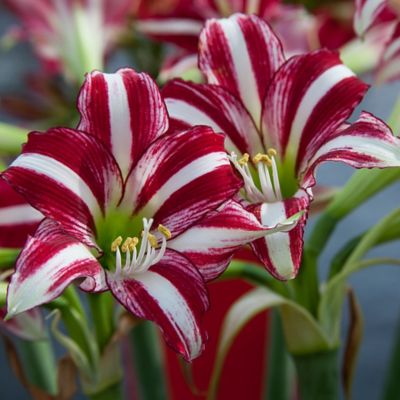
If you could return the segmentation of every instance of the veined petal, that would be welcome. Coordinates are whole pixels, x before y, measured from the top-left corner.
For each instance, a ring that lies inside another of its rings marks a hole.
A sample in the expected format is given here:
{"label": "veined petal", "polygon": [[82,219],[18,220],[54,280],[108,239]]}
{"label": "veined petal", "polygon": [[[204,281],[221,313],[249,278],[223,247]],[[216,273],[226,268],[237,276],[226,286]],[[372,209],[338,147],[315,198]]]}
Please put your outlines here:
{"label": "veined petal", "polygon": [[302,210],[306,211],[300,218],[296,226],[288,232],[278,232],[264,237],[251,243],[253,250],[268,271],[276,278],[280,280],[287,280],[295,278],[298,272],[301,261],[303,245],[303,232],[307,217],[307,212],[309,205],[309,197],[305,192],[299,191],[295,197],[280,202],[270,203],[265,203],[255,206],[250,206],[249,210],[253,212],[262,224],[266,226],[274,226]]}
{"label": "veined petal", "polygon": [[119,278],[111,273],[106,274],[109,287],[117,300],[133,314],[139,317],[154,321],[161,329],[168,344],[188,361],[197,357],[203,350],[206,337],[200,326],[201,317],[208,307],[208,296],[204,282],[199,272],[185,257],[174,251],[167,250],[161,261],[153,266],[146,272],[136,274],[130,278]]}
{"label": "veined petal", "polygon": [[224,271],[228,265],[233,255],[238,248],[257,239],[281,230],[289,230],[296,225],[296,221],[283,221],[278,225],[267,227],[261,224],[255,216],[251,212],[247,211],[239,204],[233,200],[229,200],[217,210],[210,213],[200,222],[190,228],[174,239],[168,241],[167,246],[183,254],[190,259],[199,270],[206,281],[214,279]]}
{"label": "veined petal", "polygon": [[356,77],[353,72],[341,63],[338,53],[326,50],[319,50],[308,54],[293,57],[284,64],[274,77],[272,82],[268,89],[264,104],[263,115],[263,130],[264,142],[267,147],[275,147],[280,153],[282,158],[289,157],[294,165],[296,174],[300,165],[310,158],[318,147],[328,140],[329,136],[341,126],[352,113],[354,109],[364,96],[368,86]]}
{"label": "veined petal", "polygon": [[208,79],[208,83],[218,84],[224,87],[240,98],[258,126],[260,121],[262,103],[268,83],[275,72],[284,61],[283,51],[280,42],[266,22],[254,15],[248,16],[241,14],[235,14],[229,18],[217,20],[209,20],[200,36],[199,51],[199,66]]}
{"label": "veined petal", "polygon": [[398,23],[395,28],[390,40],[386,44],[385,48],[376,71],[376,81],[379,83],[384,83],[392,81],[400,78],[400,23]]}
{"label": "veined petal", "polygon": [[162,92],[170,117],[179,128],[183,127],[187,128],[197,125],[208,125],[216,132],[221,132],[227,135],[225,147],[229,151],[234,151],[238,154],[248,153],[253,154],[264,151],[260,136],[250,116],[239,99],[222,87],[215,85],[198,84],[187,82],[180,80],[173,80],[164,87]]}
{"label": "veined petal", "polygon": [[23,246],[26,240],[28,235],[34,233],[39,223],[44,217],[41,213],[29,205],[24,198],[12,189],[4,180],[0,180],[0,247],[7,248],[19,248]]}
{"label": "veined petal", "polygon": [[107,74],[95,71],[87,75],[78,100],[78,107],[81,114],[81,119],[78,128],[100,138],[115,157],[124,177],[126,177],[129,171],[136,163],[148,146],[168,129],[168,117],[166,109],[156,84],[147,74],[137,73],[131,69],[122,69],[112,74]]}
{"label": "veined petal", "polygon": [[318,164],[325,161],[340,161],[350,165],[356,168],[375,168],[396,167],[400,167],[400,139],[394,136],[388,126],[382,121],[368,113],[363,112],[357,121],[345,129],[339,130],[325,143],[320,147],[309,161],[308,166],[304,165],[302,174],[304,175],[303,182],[303,186],[309,186],[314,184],[314,180],[313,173]]}
{"label": "veined petal", "polygon": [[86,246],[78,242],[70,236],[63,233],[57,225],[51,221],[45,220],[40,226],[35,236],[29,238],[16,263],[16,272],[12,275],[8,290],[7,301],[8,315],[13,316],[22,312],[51,301],[60,295],[67,286],[77,279],[84,279],[83,284],[92,286],[93,291],[104,290],[104,287],[94,287],[94,282],[101,282],[103,271],[99,263]]}
{"label": "veined petal", "polygon": [[388,6],[388,0],[355,0],[355,6],[356,8],[354,16],[354,30],[359,36],[363,36],[368,29],[384,14],[392,14]]}
{"label": "veined petal", "polygon": [[153,216],[155,227],[160,223],[167,227],[171,232],[173,237],[186,229],[197,221],[210,211],[215,209],[239,190],[242,184],[241,180],[234,174],[224,149],[224,137],[207,127],[199,126],[189,130],[165,135],[151,146],[139,162],[128,179],[122,206],[146,217]]}
{"label": "veined petal", "polygon": [[102,217],[109,207],[116,204],[121,197],[122,187],[120,173],[114,159],[107,151],[100,141],[93,137],[82,132],[64,128],[52,129],[45,133],[33,132],[29,134],[28,141],[24,146],[22,153],[1,176],[16,190],[23,195],[30,204],[39,210],[46,216],[60,223],[65,231],[89,245],[94,245],[93,240],[96,219]]}

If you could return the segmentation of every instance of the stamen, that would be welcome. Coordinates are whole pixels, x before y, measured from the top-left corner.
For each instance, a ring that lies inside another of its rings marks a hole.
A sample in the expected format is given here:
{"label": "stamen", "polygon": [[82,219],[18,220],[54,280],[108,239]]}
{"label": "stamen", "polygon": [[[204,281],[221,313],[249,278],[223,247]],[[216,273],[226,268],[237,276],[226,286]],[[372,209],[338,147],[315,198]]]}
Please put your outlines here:
{"label": "stamen", "polygon": [[172,236],[170,230],[161,224],[159,224],[158,228],[157,228],[160,233],[167,239],[171,239]]}
{"label": "stamen", "polygon": [[112,252],[116,252],[118,247],[120,246],[123,240],[124,239],[120,236],[119,236],[112,242],[111,246],[111,250]]}
{"label": "stamen", "polygon": [[272,162],[270,158],[267,154],[258,153],[257,155],[252,158],[253,163],[256,165],[261,162],[263,162],[270,166]]}
{"label": "stamen", "polygon": [[268,156],[271,158],[275,157],[277,156],[277,152],[276,149],[272,148],[269,148],[267,152]]}
{"label": "stamen", "polygon": [[244,153],[242,157],[239,159],[238,163],[242,166],[246,165],[248,163],[249,159],[249,155],[248,153]]}
{"label": "stamen", "polygon": [[[143,222],[142,241],[141,239],[140,248],[138,253],[137,246],[140,240],[136,237],[127,237],[124,242],[121,236],[117,237],[112,243],[111,247],[112,251],[116,252],[116,264],[115,275],[131,276],[133,274],[144,272],[153,265],[157,263],[161,260],[165,253],[167,245],[167,239],[171,239],[171,233],[169,229],[163,225],[159,225],[157,229],[161,234],[161,247],[158,246],[159,239],[153,234],[150,231],[153,221],[152,219],[148,220],[144,217]],[[125,263],[122,267],[122,259],[121,250],[125,255]]]}

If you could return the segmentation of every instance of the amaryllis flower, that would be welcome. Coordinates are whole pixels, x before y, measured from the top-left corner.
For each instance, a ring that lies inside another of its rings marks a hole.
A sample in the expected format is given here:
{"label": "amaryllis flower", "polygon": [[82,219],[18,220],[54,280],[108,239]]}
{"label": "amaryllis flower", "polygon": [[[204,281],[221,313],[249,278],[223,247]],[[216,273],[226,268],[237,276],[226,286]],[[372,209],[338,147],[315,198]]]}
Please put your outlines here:
{"label": "amaryllis flower", "polygon": [[[368,113],[363,113],[355,123],[349,125],[346,121],[365,94],[367,86],[342,64],[336,51],[320,50],[285,60],[280,42],[267,23],[258,17],[237,14],[227,19],[209,20],[200,37],[199,65],[209,84],[197,84],[176,80],[166,85],[163,91],[168,110],[176,128],[183,128],[198,124],[207,124],[217,132],[223,132],[227,135],[226,148],[233,164],[244,181],[243,201],[264,225],[273,224],[307,207],[311,196],[311,188],[314,184],[314,171],[317,165],[324,161],[341,161],[358,168],[400,166],[400,151],[399,142],[384,123]],[[305,214],[297,227],[287,233],[281,232],[252,242],[253,250],[269,271],[278,279],[291,279],[297,274],[301,259],[303,226],[306,218]]]}
{"label": "amaryllis flower", "polygon": [[102,68],[105,56],[114,45],[117,38],[126,27],[126,20],[133,6],[132,0],[61,0],[57,1],[39,0],[33,2],[22,0],[5,0],[5,4],[15,13],[21,22],[24,35],[33,44],[36,51],[49,72],[64,72],[75,80],[83,79],[83,73],[95,68]]}
{"label": "amaryllis flower", "polygon": [[382,39],[384,43],[384,48],[376,73],[376,79],[379,83],[391,81],[400,78],[400,22],[399,18],[400,12],[400,7],[397,1],[385,0],[356,0],[356,10],[354,16],[354,29],[359,36],[364,37],[370,30],[374,29],[384,31],[386,36]]}
{"label": "amaryllis flower", "polygon": [[[224,149],[224,137],[203,126],[167,134],[169,123],[167,111],[155,84],[148,75],[125,69],[113,74],[93,73],[87,76],[78,101],[81,118],[78,130],[62,128],[51,129],[45,133],[32,132],[20,155],[1,176],[47,217],[27,243],[17,261],[16,272],[11,279],[7,298],[9,315],[13,315],[54,299],[74,280],[83,279],[80,286],[84,291],[95,292],[110,290],[118,301],[136,316],[155,321],[161,328],[168,343],[189,360],[197,356],[203,348],[205,334],[200,327],[200,318],[209,305],[204,279],[193,262],[212,269],[216,263],[227,262],[235,248],[242,243],[265,234],[269,230],[232,199],[242,184],[233,171]],[[213,238],[214,250],[209,255],[198,249],[204,239]]]}

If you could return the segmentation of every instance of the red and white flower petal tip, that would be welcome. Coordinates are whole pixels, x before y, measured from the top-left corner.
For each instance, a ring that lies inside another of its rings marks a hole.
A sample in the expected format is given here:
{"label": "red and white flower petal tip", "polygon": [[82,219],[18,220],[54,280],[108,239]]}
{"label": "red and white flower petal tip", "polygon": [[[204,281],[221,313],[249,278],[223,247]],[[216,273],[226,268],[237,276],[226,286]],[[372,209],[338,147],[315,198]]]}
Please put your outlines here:
{"label": "red and white flower petal tip", "polygon": [[387,43],[383,52],[379,63],[376,71],[375,78],[377,83],[385,83],[390,82],[396,80],[400,78],[400,23],[397,23],[395,27],[394,31],[390,39]]}
{"label": "red and white flower petal tip", "polygon": [[191,228],[175,239],[168,241],[168,247],[174,249],[187,256],[198,268],[206,281],[213,280],[225,270],[235,252],[243,245],[251,242],[262,237],[268,236],[277,232],[288,231],[294,228],[299,221],[298,218],[289,219],[298,210],[291,214],[277,216],[276,221],[268,220],[268,224],[260,223],[257,219],[254,214],[247,211],[238,203],[234,200],[230,200],[223,205],[217,210],[209,214],[202,222]]}
{"label": "red and white flower petal tip", "polygon": [[79,240],[90,246],[95,246],[94,237],[95,223],[99,218],[103,218],[108,208],[115,204],[121,198],[122,184],[119,170],[112,156],[98,139],[82,132],[64,128],[51,129],[46,134],[35,132],[30,134],[21,154],[1,176],[29,201],[31,205],[38,209],[47,217],[59,222],[65,230]]}
{"label": "red and white flower petal tip", "polygon": [[16,263],[16,272],[12,275],[8,290],[7,299],[8,319],[22,312],[51,301],[60,295],[69,284],[78,279],[85,279],[82,283],[87,290],[98,291],[104,290],[104,273],[99,263],[86,246],[63,233],[57,225],[49,220],[45,220],[40,226],[35,236],[29,238]]}
{"label": "red and white flower petal tip", "polygon": [[279,202],[269,203],[265,203],[249,207],[263,225],[272,226],[279,224],[279,222],[299,213],[299,219],[294,228],[272,234],[259,239],[252,242],[251,245],[255,253],[266,268],[274,277],[280,280],[289,280],[295,278],[300,267],[303,247],[303,234],[304,228],[307,218],[307,213],[303,210],[308,210],[310,201],[309,197],[304,191],[300,190],[294,197]]}
{"label": "red and white flower petal tip", "polygon": [[207,78],[208,83],[217,84],[224,87],[240,98],[258,126],[261,114],[262,103],[267,85],[274,74],[284,61],[284,56],[281,44],[266,22],[255,16],[248,16],[241,14],[236,14],[227,19],[213,20],[208,21],[200,36],[199,49],[199,64],[200,68]]}
{"label": "red and white flower petal tip", "polygon": [[363,36],[371,27],[381,19],[388,20],[395,18],[395,14],[389,6],[391,0],[355,0],[355,4],[356,8],[354,16],[354,30],[359,36]]}
{"label": "red and white flower petal tip", "polygon": [[40,222],[44,217],[41,213],[29,205],[24,198],[14,191],[4,180],[0,180],[0,248],[19,248],[23,246],[29,234],[33,234]]}
{"label": "red and white flower petal tip", "polygon": [[203,280],[197,269],[183,256],[173,250],[166,250],[161,260],[145,271],[139,273],[127,272],[123,269],[114,273],[107,273],[107,282],[112,292],[121,304],[136,316],[153,321],[159,325],[168,344],[176,351],[182,354],[186,360],[190,361],[198,356],[203,350],[207,334],[200,328],[200,319],[202,315],[208,308],[208,294]]}
{"label": "red and white flower petal tip", "polygon": [[93,72],[87,75],[79,96],[78,108],[82,118],[77,129],[88,132],[98,137],[112,153],[117,161],[124,178],[151,143],[166,132],[169,126],[168,115],[156,84],[147,74],[137,73],[131,69],[121,69],[115,73],[109,74],[98,72]]}

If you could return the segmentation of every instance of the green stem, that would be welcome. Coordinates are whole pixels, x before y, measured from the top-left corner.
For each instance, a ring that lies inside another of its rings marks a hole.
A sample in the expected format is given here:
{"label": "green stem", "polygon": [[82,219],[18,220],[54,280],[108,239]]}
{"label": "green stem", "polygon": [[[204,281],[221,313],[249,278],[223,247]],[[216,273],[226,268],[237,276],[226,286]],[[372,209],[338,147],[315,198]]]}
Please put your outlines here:
{"label": "green stem", "polygon": [[339,396],[339,375],[338,350],[333,350],[331,351],[298,356],[293,356],[297,371],[300,394],[301,400],[338,400]]}
{"label": "green stem", "polygon": [[113,334],[115,329],[113,317],[114,303],[112,295],[108,292],[98,294],[90,294],[88,297],[92,315],[97,341],[99,345],[100,351],[101,353],[109,342]]}
{"label": "green stem", "polygon": [[121,399],[122,400],[124,398],[122,381],[118,383],[108,387],[104,390],[98,393],[93,394],[88,396],[91,400],[117,400]]}
{"label": "green stem", "polygon": [[150,321],[141,321],[132,331],[130,337],[133,350],[133,356],[139,389],[140,394],[139,398],[142,400],[165,400],[168,398],[167,391],[167,386],[164,373],[162,351],[160,344],[159,336],[155,326]]}
{"label": "green stem", "polygon": [[18,340],[18,348],[21,361],[26,375],[30,383],[45,391],[50,394],[55,395],[57,392],[57,368],[53,351],[50,340],[46,339],[45,340],[33,341]]}
{"label": "green stem", "polygon": [[270,337],[268,345],[268,357],[266,386],[265,397],[266,400],[289,400],[291,391],[289,364],[290,359],[285,346],[284,337],[281,320],[278,310],[271,310],[270,326]]}
{"label": "green stem", "polygon": [[399,379],[400,361],[400,322],[399,320],[397,329],[395,333],[395,338],[391,354],[391,358],[386,372],[386,376],[382,398],[382,400],[391,400],[400,398],[400,383]]}
{"label": "green stem", "polygon": [[1,249],[0,250],[0,269],[5,269],[9,267],[14,267],[15,263],[16,260],[20,252],[20,249],[7,248],[3,248]]}
{"label": "green stem", "polygon": [[8,154],[12,155],[20,153],[22,143],[26,142],[28,130],[12,125],[0,122],[0,148],[2,154]]}

